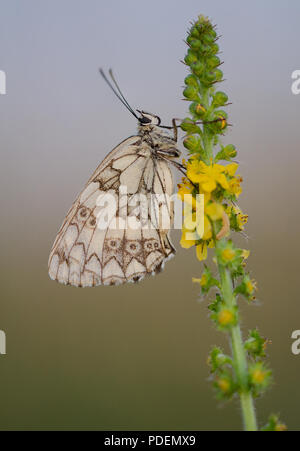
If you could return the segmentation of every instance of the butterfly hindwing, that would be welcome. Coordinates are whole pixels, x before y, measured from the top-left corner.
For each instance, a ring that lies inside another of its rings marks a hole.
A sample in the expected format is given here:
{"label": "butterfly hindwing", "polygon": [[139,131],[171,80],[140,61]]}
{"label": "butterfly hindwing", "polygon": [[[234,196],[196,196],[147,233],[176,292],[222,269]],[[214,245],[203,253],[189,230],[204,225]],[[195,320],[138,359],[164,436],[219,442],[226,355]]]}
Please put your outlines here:
{"label": "butterfly hindwing", "polygon": [[[141,140],[141,136],[134,136],[127,139],[120,144],[103,160],[73,204],[67,215],[55,240],[49,259],[49,274],[51,278],[65,284],[81,286],[111,285],[133,281],[138,281],[146,275],[157,272],[162,268],[165,261],[174,254],[175,250],[170,242],[168,235],[170,227],[161,227],[159,215],[161,204],[158,200],[150,198],[151,194],[158,194],[164,197],[172,195],[173,187],[172,174],[167,162],[154,158],[149,145]],[[153,208],[156,212],[156,218],[145,212],[143,220],[143,228],[133,229],[127,225],[129,215],[141,220],[141,204],[136,204],[135,196],[143,194],[150,202],[154,203]],[[116,211],[105,229],[99,227],[102,213],[99,199],[108,194],[114,197],[117,206]],[[120,191],[121,186],[126,187],[128,196],[128,204],[123,206]],[[171,224],[172,214],[170,204],[168,210]],[[119,222],[124,225],[118,227]]]}

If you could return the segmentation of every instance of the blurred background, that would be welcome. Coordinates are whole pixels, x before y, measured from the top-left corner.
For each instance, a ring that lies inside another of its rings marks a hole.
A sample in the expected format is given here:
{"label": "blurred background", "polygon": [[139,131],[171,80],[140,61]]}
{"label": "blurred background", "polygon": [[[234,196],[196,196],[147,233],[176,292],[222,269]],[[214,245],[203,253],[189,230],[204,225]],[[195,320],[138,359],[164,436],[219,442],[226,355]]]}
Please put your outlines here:
{"label": "blurred background", "polygon": [[192,276],[200,276],[202,269],[193,252],[179,249],[179,233],[173,233],[173,241],[178,250],[176,258],[167,263],[164,272],[137,285],[78,289],[59,285],[47,277],[47,258],[58,228],[75,197],[100,161],[115,145],[136,131],[135,120],[112,94],[99,75],[98,67],[113,68],[123,90],[133,107],[140,108],[159,114],[166,125],[174,118],[186,116],[188,104],[182,101],[182,87],[187,68],[180,63],[187,49],[183,41],[190,21],[202,12],[218,25],[226,82],[221,86],[233,103],[228,110],[232,127],[223,142],[237,145],[245,186],[239,205],[249,214],[248,241],[238,236],[239,244],[252,250],[249,265],[252,274],[259,282],[259,306],[242,306],[243,331],[257,326],[263,335],[272,340],[269,355],[276,383],[257,404],[259,423],[264,425],[270,412],[279,413],[290,429],[300,430],[300,395],[299,386],[300,357],[291,353],[291,332],[300,328],[299,271],[299,119],[300,97],[291,93],[292,72],[300,68],[298,45],[300,4],[298,0],[208,1],[150,1],[51,0],[4,1],[0,3],[0,67],[7,75],[7,94],[0,96],[1,161],[0,174],[1,221],[1,290],[0,327],[7,335],[7,355],[0,355],[0,429],[199,430],[241,429],[240,409],[237,401],[221,405],[213,397],[206,360],[212,345],[228,346],[222,334],[214,329],[208,315],[208,300],[199,299],[199,290],[191,281]]}

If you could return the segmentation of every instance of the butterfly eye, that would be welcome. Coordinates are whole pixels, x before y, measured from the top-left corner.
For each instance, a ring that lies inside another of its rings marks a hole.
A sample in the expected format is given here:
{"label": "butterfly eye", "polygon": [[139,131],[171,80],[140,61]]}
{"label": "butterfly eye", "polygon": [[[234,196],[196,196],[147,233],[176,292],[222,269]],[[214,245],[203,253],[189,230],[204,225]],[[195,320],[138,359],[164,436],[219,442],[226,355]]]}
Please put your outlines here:
{"label": "butterfly eye", "polygon": [[146,125],[151,123],[152,121],[152,120],[144,116],[143,117],[139,119],[139,121],[142,125]]}
{"label": "butterfly eye", "polygon": [[159,117],[150,113],[147,113],[143,111],[137,110],[141,115],[141,116],[139,119],[140,124],[143,125],[150,125],[148,124],[155,125],[159,126],[161,121]]}

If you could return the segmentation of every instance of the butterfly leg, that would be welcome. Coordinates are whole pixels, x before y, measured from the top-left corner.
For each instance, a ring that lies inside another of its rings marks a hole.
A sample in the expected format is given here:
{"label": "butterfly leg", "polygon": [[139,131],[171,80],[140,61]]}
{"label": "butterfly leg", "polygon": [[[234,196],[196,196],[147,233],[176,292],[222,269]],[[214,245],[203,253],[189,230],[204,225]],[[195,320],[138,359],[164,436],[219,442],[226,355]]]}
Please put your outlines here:
{"label": "butterfly leg", "polygon": [[172,120],[172,126],[174,134],[174,141],[177,142],[178,136],[178,132],[177,128],[180,126],[176,125],[176,121],[180,120],[181,121],[180,119],[174,118]]}

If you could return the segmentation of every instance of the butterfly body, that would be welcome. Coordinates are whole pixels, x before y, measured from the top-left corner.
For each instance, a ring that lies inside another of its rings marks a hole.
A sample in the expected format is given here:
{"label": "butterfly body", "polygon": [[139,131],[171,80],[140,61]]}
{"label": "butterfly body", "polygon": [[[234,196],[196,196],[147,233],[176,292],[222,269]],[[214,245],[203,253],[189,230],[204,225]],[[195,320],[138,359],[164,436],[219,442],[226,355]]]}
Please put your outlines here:
{"label": "butterfly body", "polygon": [[[162,269],[164,262],[174,255],[175,251],[168,236],[170,228],[161,225],[158,217],[165,199],[173,195],[173,179],[169,164],[170,160],[180,155],[174,138],[160,129],[157,117],[144,112],[145,124],[140,122],[138,134],[128,138],[111,151],[94,172],[70,209],[59,231],[52,248],[49,259],[49,276],[61,283],[81,287],[101,285],[113,285],[141,280],[144,276],[158,272]],[[108,214],[101,201],[108,196],[111,200],[107,203],[116,207],[106,227],[99,227]],[[168,204],[168,215],[172,224],[172,207]],[[130,220],[141,225],[139,227],[129,227]],[[150,211],[155,211],[154,218],[150,215]],[[145,200],[149,209],[145,211]]]}

